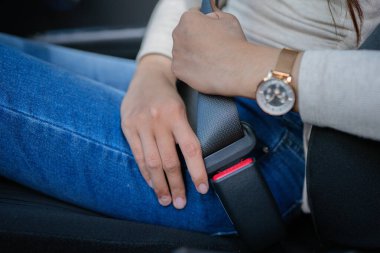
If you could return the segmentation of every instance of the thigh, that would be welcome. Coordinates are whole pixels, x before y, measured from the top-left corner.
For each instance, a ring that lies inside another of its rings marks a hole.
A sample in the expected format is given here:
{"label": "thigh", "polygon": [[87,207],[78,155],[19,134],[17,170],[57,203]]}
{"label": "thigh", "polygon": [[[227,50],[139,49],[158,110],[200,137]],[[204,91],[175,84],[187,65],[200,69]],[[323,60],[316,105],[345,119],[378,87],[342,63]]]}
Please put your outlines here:
{"label": "thigh", "polygon": [[185,173],[188,203],[186,210],[178,211],[171,206],[166,208],[159,205],[152,189],[147,186],[138,169],[128,145],[121,131],[119,109],[124,92],[109,87],[89,79],[74,75],[67,71],[43,62],[6,46],[0,46],[0,174],[15,181],[52,196],[114,217],[209,233],[233,231],[232,226],[216,195],[211,191],[205,196],[198,194],[191,182],[189,175]]}
{"label": "thigh", "polygon": [[135,71],[135,61],[126,59],[92,53],[63,47],[24,39],[9,35],[0,33],[0,45],[5,45],[11,47],[24,53],[54,65],[58,66],[78,75],[106,84],[122,91],[126,91]]}

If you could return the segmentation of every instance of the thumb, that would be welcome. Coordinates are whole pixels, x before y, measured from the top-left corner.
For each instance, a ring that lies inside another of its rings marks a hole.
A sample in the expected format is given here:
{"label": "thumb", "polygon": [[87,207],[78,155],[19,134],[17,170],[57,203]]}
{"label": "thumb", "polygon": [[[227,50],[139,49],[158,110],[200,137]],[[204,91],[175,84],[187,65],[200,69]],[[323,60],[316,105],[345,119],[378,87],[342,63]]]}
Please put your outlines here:
{"label": "thumb", "polygon": [[212,12],[205,15],[207,16],[214,19],[219,19],[220,17],[219,12]]}

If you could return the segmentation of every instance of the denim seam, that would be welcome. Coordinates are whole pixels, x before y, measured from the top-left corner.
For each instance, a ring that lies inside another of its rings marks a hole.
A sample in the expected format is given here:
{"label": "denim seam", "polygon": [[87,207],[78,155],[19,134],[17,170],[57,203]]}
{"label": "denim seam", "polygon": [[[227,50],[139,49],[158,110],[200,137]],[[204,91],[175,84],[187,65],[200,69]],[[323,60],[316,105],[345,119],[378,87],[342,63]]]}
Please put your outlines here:
{"label": "denim seam", "polygon": [[[284,133],[279,140],[272,150],[268,153],[263,156],[260,160],[274,154],[285,142],[289,135],[289,130],[285,130]],[[304,161],[299,155],[298,153],[294,152],[293,148],[289,147],[290,151],[294,154],[295,154],[298,159],[300,159],[300,161]]]}
{"label": "denim seam", "polygon": [[118,152],[127,156],[131,159],[134,159],[132,155],[130,153],[120,150],[119,149],[114,147],[107,144],[105,144],[78,133],[71,130],[47,121],[38,118],[34,116],[24,112],[19,111],[1,104],[0,103],[0,107],[2,107],[12,113],[16,114],[20,114],[24,116],[34,120],[42,124],[48,125],[52,127],[54,127],[67,132],[81,138],[85,140],[85,141],[92,142],[98,145],[103,146],[115,152]]}
{"label": "denim seam", "polygon": [[299,161],[305,163],[305,161],[304,156],[300,156],[299,153],[296,152],[293,148],[289,148],[289,151],[295,155],[295,158],[296,156],[298,160],[299,158]]}
{"label": "denim seam", "polygon": [[284,142],[288,136],[288,130],[285,130],[284,133],[279,140],[273,149],[272,152],[269,153],[273,153],[277,151],[278,149]]}
{"label": "denim seam", "polygon": [[[287,149],[301,162],[305,163],[304,155],[304,151],[303,147],[300,147],[300,152],[301,150],[302,154],[301,156],[295,149],[297,144],[293,141],[291,141],[288,137],[287,141],[286,139],[280,144],[282,144],[286,145]],[[289,136],[290,132],[287,131],[287,137]]]}

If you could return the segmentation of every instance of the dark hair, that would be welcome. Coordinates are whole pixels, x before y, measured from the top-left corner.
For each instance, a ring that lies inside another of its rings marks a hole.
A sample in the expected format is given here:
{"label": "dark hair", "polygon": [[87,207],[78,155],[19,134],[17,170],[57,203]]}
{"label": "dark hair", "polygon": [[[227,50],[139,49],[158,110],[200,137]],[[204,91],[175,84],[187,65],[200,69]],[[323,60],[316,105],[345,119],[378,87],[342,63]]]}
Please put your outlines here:
{"label": "dark hair", "polygon": [[348,8],[349,13],[352,19],[357,36],[357,44],[359,45],[361,38],[361,32],[364,15],[359,0],[347,0]]}
{"label": "dark hair", "polygon": [[[364,16],[359,0],[347,0],[347,3],[348,11],[351,17],[357,37],[357,45],[359,46],[361,39],[361,30]],[[331,6],[331,0],[327,0],[329,7],[330,13],[331,13],[334,24],[337,25],[334,16]]]}

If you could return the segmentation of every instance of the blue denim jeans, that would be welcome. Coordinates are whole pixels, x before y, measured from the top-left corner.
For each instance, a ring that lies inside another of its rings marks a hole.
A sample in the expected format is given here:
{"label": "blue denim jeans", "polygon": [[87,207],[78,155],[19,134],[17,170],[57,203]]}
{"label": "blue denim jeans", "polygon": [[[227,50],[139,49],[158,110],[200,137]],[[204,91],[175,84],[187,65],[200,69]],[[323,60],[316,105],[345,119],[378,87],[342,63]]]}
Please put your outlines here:
{"label": "blue denim jeans", "polygon": [[[207,195],[199,195],[194,187],[188,174],[185,175],[188,203],[184,210],[177,210],[171,206],[163,207],[158,204],[154,193],[141,176],[129,146],[121,131],[119,110],[122,99],[127,89],[136,67],[134,61],[79,51],[25,40],[0,33],[0,175],[59,199],[117,218],[213,234],[235,232],[234,228],[217,197],[211,189]],[[261,112],[254,101],[241,98],[235,98],[241,118],[251,124],[259,139],[259,143],[253,154],[273,194],[284,219],[300,207],[304,174],[304,160],[302,144],[302,124],[297,113],[291,113],[283,117],[271,117]]]}

